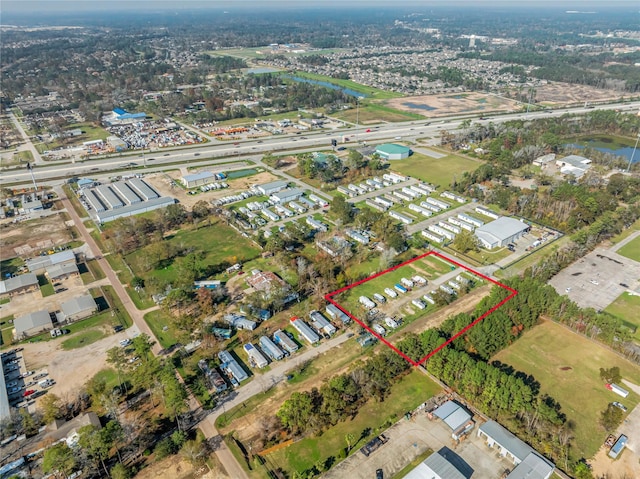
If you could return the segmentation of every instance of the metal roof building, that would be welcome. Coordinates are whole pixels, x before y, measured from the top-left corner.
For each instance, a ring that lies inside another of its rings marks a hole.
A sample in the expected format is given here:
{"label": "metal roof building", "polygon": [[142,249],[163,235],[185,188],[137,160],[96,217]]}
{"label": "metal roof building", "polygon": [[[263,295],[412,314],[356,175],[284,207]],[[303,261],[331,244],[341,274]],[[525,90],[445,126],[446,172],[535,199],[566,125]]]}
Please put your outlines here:
{"label": "metal roof building", "polygon": [[286,189],[273,193],[270,197],[274,202],[279,203],[286,203],[297,199],[303,196],[304,192],[301,188],[293,188],[291,189]]}
{"label": "metal roof building", "polygon": [[95,190],[100,198],[101,198],[103,203],[110,208],[114,209],[123,207],[125,205],[122,201],[113,191],[108,185],[99,185]]}
{"label": "metal roof building", "polygon": [[140,195],[143,200],[150,200],[155,198],[159,198],[160,196],[149,184],[142,180],[138,178],[132,178],[127,180],[128,184],[132,187],[133,191]]}
{"label": "metal roof building", "polygon": [[140,197],[131,189],[127,183],[123,181],[119,181],[110,185],[118,195],[125,200],[125,201],[129,205],[141,202]]}
{"label": "metal roof building", "polygon": [[214,174],[208,171],[198,173],[185,175],[180,179],[186,188],[192,188],[206,184],[212,182],[216,179]]}
{"label": "metal roof building", "polygon": [[45,268],[46,275],[52,280],[63,279],[69,277],[73,275],[78,275],[79,271],[78,267],[75,263],[70,263],[56,264]]}
{"label": "metal roof building", "polygon": [[46,310],[42,310],[34,312],[19,317],[14,320],[15,336],[18,339],[45,331],[53,328],[52,320],[48,311]]}
{"label": "metal roof building", "polygon": [[259,344],[262,349],[271,359],[275,360],[279,360],[283,358],[284,354],[280,348],[269,338],[266,336],[261,336],[259,339]]}
{"label": "metal roof building", "polygon": [[530,226],[525,223],[510,217],[501,217],[476,229],[474,233],[484,248],[491,249],[497,247],[505,246],[521,237],[525,232],[529,230]]}
{"label": "metal roof building", "polygon": [[10,418],[10,408],[6,386],[4,370],[4,362],[0,360],[0,421]]}
{"label": "metal roof building", "polygon": [[87,317],[95,313],[98,309],[97,305],[94,299],[91,295],[87,294],[85,295],[79,296],[66,301],[61,304],[61,310],[66,320],[73,321]]}
{"label": "metal roof building", "polygon": [[405,476],[405,479],[468,479],[456,467],[438,452],[434,452],[425,460],[418,465]]}
{"label": "metal roof building", "polygon": [[34,290],[38,288],[39,283],[35,273],[27,273],[25,274],[19,275],[12,277],[0,282],[0,296],[9,296],[32,289]]}
{"label": "metal roof building", "polygon": [[54,265],[68,263],[75,263],[76,260],[74,251],[69,249],[51,255],[41,256],[31,259],[25,261],[25,263],[30,272],[38,273],[44,271],[48,267]]}
{"label": "metal roof building", "polygon": [[248,375],[231,354],[227,351],[222,351],[217,354],[221,362],[221,369],[231,376],[235,382],[234,385],[237,385],[244,380],[248,379]]}
{"label": "metal roof building", "polygon": [[114,210],[109,210],[96,213],[96,219],[101,223],[105,223],[119,218],[131,216],[150,211],[168,206],[175,203],[175,199],[170,197],[158,197],[135,204],[125,206]]}
{"label": "metal roof building", "polygon": [[489,447],[498,449],[500,455],[512,461],[516,466],[512,472],[507,476],[507,479],[549,479],[553,473],[555,465],[540,455],[535,450],[512,434],[495,421],[488,421],[478,428],[478,437],[484,437]]}
{"label": "metal roof building", "polygon": [[443,420],[448,427],[455,431],[467,423],[471,419],[471,415],[460,405],[453,401],[447,401],[434,411],[434,415]]}
{"label": "metal roof building", "polygon": [[287,333],[281,330],[274,331],[274,339],[277,344],[279,344],[290,353],[297,352],[298,346],[287,334]]}
{"label": "metal roof building", "polygon": [[412,154],[412,150],[409,148],[401,145],[390,143],[385,144],[377,145],[375,152],[376,153],[386,160],[398,160],[402,159],[407,158]]}
{"label": "metal roof building", "polygon": [[289,182],[283,181],[275,181],[273,182],[267,183],[260,185],[256,185],[254,188],[264,195],[268,196],[287,188]]}
{"label": "metal roof building", "polygon": [[292,318],[291,323],[296,330],[301,334],[301,336],[311,344],[318,342],[320,338],[302,319],[298,318]]}

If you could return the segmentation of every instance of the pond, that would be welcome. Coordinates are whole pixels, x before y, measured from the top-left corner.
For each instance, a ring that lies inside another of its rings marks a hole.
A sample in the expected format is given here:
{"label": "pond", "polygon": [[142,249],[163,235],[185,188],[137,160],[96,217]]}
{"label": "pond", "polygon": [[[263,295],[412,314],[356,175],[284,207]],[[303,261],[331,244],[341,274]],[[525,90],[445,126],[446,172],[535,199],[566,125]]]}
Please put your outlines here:
{"label": "pond", "polygon": [[439,109],[426,104],[422,104],[411,102],[404,102],[403,105],[407,107],[422,110],[429,111],[433,111]]}
{"label": "pond", "polygon": [[[578,138],[572,142],[564,145],[566,147],[580,149],[591,148],[601,152],[624,157],[626,160],[630,160],[633,154],[635,142],[631,140],[624,139],[608,136],[594,136],[592,137],[582,137]],[[636,152],[634,159],[634,163],[640,162],[640,153]]]}
{"label": "pond", "polygon": [[308,83],[321,86],[335,90],[341,91],[347,95],[357,97],[367,97],[368,95],[348,88],[342,87],[332,83],[326,82],[328,81],[315,80],[294,76],[286,75],[282,75],[282,77],[298,82],[304,83]]}

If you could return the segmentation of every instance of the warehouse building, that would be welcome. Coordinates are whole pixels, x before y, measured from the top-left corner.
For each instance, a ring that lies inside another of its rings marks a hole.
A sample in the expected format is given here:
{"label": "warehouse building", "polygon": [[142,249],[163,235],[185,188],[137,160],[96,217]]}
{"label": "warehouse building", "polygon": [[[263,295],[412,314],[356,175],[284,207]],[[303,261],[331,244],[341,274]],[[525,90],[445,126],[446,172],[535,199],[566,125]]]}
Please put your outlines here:
{"label": "warehouse building", "polygon": [[452,437],[457,440],[467,432],[474,427],[474,422],[470,413],[460,405],[453,401],[447,401],[435,410],[433,412],[434,415],[442,420],[452,431]]}
{"label": "warehouse building", "polygon": [[66,301],[61,304],[61,310],[66,321],[75,321],[89,317],[98,311],[98,307],[94,299],[91,295],[88,294],[79,296]]}
{"label": "warehouse building", "polygon": [[33,312],[19,317],[14,320],[15,336],[16,339],[22,339],[52,329],[53,325],[50,314],[47,310],[41,310],[39,311]]}
{"label": "warehouse building", "polygon": [[540,455],[535,450],[508,431],[495,421],[489,421],[480,426],[477,435],[485,439],[487,444],[490,448],[498,450],[499,455],[513,462],[516,466],[505,479],[549,479],[554,471],[555,465]]}
{"label": "warehouse building", "polygon": [[385,144],[382,144],[376,147],[375,153],[376,153],[382,158],[388,161],[391,160],[399,160],[407,158],[413,153],[411,149],[407,147],[396,144],[389,143]]}
{"label": "warehouse building", "polygon": [[12,277],[0,282],[0,298],[10,297],[15,295],[38,290],[39,288],[39,283],[36,274],[32,273],[28,273],[20,275]]}
{"label": "warehouse building", "polygon": [[67,279],[73,276],[79,276],[79,270],[75,262],[71,263],[56,264],[45,268],[45,273],[48,278],[52,281],[57,281]]}
{"label": "warehouse building", "polygon": [[255,185],[255,189],[263,195],[269,196],[284,189],[288,187],[288,182],[284,181],[275,181],[273,182],[267,183],[260,185]]}
{"label": "warehouse building", "polygon": [[502,247],[522,237],[526,232],[530,230],[530,226],[524,222],[508,217],[501,217],[493,221],[480,227],[474,233],[484,248],[491,249],[498,247]]}
{"label": "warehouse building", "polygon": [[44,273],[47,267],[64,264],[75,264],[76,260],[75,254],[72,250],[68,249],[63,251],[49,255],[41,256],[26,260],[25,263],[30,272],[38,274]]}
{"label": "warehouse building", "polygon": [[193,188],[207,184],[212,182],[216,180],[215,174],[205,171],[200,173],[190,174],[182,176],[181,181],[186,188]]}
{"label": "warehouse building", "polygon": [[104,223],[115,220],[119,218],[128,217],[162,208],[175,204],[175,199],[170,197],[160,197],[147,201],[141,202],[136,205],[131,205],[114,210],[103,211],[96,214],[96,220],[100,223]]}
{"label": "warehouse building", "polygon": [[467,479],[467,476],[462,473],[439,451],[432,454],[412,470],[405,476],[405,479]]}
{"label": "warehouse building", "polygon": [[287,203],[298,199],[303,196],[304,192],[301,188],[293,188],[291,189],[285,189],[274,193],[269,197],[274,203],[281,204]]}

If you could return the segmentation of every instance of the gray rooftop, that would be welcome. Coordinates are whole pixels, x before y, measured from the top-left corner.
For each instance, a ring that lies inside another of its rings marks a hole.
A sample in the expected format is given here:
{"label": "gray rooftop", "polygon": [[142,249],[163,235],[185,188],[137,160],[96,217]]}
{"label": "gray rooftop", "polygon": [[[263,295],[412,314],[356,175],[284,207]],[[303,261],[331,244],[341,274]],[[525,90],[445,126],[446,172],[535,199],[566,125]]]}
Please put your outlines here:
{"label": "gray rooftop", "polygon": [[293,188],[291,189],[287,189],[277,192],[273,193],[272,196],[279,198],[286,198],[293,195],[303,195],[304,192],[305,191],[299,188]]}
{"label": "gray rooftop", "polygon": [[188,174],[183,176],[182,178],[183,180],[188,182],[193,181],[204,179],[215,179],[215,177],[213,173],[208,171],[203,171],[205,172],[201,172],[193,174]]}
{"label": "gray rooftop", "polygon": [[14,326],[16,331],[16,335],[18,338],[25,332],[35,328],[39,328],[53,327],[51,319],[48,310],[42,310],[30,313],[29,313],[14,320]]}
{"label": "gray rooftop", "polygon": [[47,276],[52,279],[60,277],[67,275],[79,273],[78,267],[75,263],[69,263],[57,264],[49,266],[45,268]]}
{"label": "gray rooftop", "polygon": [[488,421],[480,426],[479,430],[484,433],[505,449],[506,449],[521,462],[531,453],[536,451],[519,439],[514,435],[495,421]]}
{"label": "gray rooftop", "polygon": [[43,269],[49,266],[69,262],[75,262],[76,259],[74,251],[69,249],[49,255],[36,257],[25,261],[27,267],[31,272]]}
{"label": "gray rooftop", "polygon": [[167,206],[175,203],[175,199],[171,197],[156,197],[148,200],[115,209],[97,213],[98,220],[103,223],[122,217],[131,216],[140,213],[153,210],[154,209]]}
{"label": "gray rooftop", "polygon": [[534,452],[531,452],[507,477],[507,479],[545,479],[550,476],[555,468],[553,464],[548,461]]}
{"label": "gray rooftop", "polygon": [[589,168],[592,161],[583,156],[575,155],[570,155],[565,157],[558,160],[559,161],[572,166],[576,168],[585,169]]}
{"label": "gray rooftop", "polygon": [[7,392],[3,364],[0,360],[0,421],[1,421],[10,417],[10,409]]}
{"label": "gray rooftop", "polygon": [[453,401],[447,401],[434,411],[434,414],[441,419],[454,431],[466,423],[471,419],[471,415],[460,405]]}
{"label": "gray rooftop", "polygon": [[18,275],[8,279],[4,281],[0,281],[0,294],[5,293],[10,293],[21,288],[38,284],[38,280],[35,273],[25,273],[27,274]]}
{"label": "gray rooftop", "polygon": [[426,460],[422,462],[412,470],[405,476],[405,479],[466,479],[466,477],[438,452],[433,452]]}
{"label": "gray rooftop", "polygon": [[271,182],[263,184],[257,185],[257,188],[261,188],[262,189],[267,190],[275,188],[283,188],[287,187],[288,183],[287,181],[273,181],[275,182]]}
{"label": "gray rooftop", "polygon": [[97,310],[97,306],[95,300],[91,295],[87,294],[82,296],[75,297],[61,304],[61,309],[65,317],[69,317],[85,311]]}
{"label": "gray rooftop", "polygon": [[502,241],[527,229],[530,226],[525,223],[510,217],[501,217],[478,228],[475,233],[479,236],[486,235],[493,239],[497,239],[498,241]]}

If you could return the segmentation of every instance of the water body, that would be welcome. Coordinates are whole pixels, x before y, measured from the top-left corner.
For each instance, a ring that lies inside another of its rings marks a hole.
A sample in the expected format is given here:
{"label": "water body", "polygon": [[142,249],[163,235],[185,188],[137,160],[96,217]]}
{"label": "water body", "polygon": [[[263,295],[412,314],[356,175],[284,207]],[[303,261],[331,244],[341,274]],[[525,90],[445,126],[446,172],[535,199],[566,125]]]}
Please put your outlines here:
{"label": "water body", "polygon": [[439,109],[426,104],[421,104],[410,102],[404,102],[403,105],[408,107],[410,108],[428,111],[433,111]]}
{"label": "water body", "polygon": [[283,71],[278,69],[269,67],[256,67],[258,68],[253,68],[246,70],[246,74],[257,74],[272,73],[276,73],[281,71]]}
{"label": "water body", "polygon": [[[577,139],[575,142],[566,144],[563,146],[579,149],[591,148],[601,152],[623,157],[627,160],[631,160],[633,153],[634,147],[616,140],[615,138],[604,136],[596,136],[594,137],[588,137]],[[640,151],[636,151],[633,163],[637,163],[640,162]]]}
{"label": "water body", "polygon": [[335,90],[341,91],[347,95],[355,97],[367,97],[368,95],[354,90],[336,85],[325,81],[315,80],[293,76],[286,75],[282,75],[282,77],[298,82],[314,84]]}

